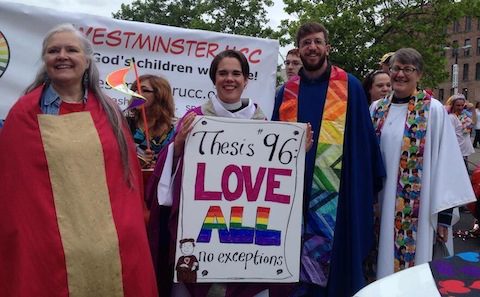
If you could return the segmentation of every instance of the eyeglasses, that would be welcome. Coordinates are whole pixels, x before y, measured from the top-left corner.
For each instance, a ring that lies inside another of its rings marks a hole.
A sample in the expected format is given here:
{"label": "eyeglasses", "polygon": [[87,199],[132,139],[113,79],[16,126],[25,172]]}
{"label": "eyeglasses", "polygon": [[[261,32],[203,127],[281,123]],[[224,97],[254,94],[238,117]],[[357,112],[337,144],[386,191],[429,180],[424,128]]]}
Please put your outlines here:
{"label": "eyeglasses", "polygon": [[394,67],[390,67],[389,69],[391,73],[396,74],[400,72],[401,70],[406,75],[410,75],[414,72],[418,70],[417,69],[413,67],[406,67],[402,68],[398,66],[392,66]]}
{"label": "eyeglasses", "polygon": [[156,90],[145,89],[141,89],[142,93],[154,93],[155,91]]}
{"label": "eyeglasses", "polygon": [[321,46],[326,45],[326,41],[320,38],[318,38],[311,40],[312,39],[307,39],[303,40],[300,42],[300,46],[301,48],[309,46],[313,43],[313,44],[317,46]]}
{"label": "eyeglasses", "polygon": [[299,61],[292,61],[286,60],[285,59],[284,64],[287,66],[291,65],[296,66],[300,66],[303,64]]}

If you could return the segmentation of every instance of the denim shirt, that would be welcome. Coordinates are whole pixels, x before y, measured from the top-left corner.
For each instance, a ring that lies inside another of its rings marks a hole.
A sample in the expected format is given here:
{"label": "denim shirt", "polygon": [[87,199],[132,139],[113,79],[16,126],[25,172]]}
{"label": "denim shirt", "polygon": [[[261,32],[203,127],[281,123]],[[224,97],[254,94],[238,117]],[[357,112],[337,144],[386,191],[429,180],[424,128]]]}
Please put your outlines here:
{"label": "denim shirt", "polygon": [[[45,114],[54,115],[58,115],[59,113],[60,108],[61,100],[57,92],[53,89],[52,85],[49,85],[42,94],[40,103],[40,107],[43,113]],[[87,103],[87,90],[84,90],[83,103]]]}

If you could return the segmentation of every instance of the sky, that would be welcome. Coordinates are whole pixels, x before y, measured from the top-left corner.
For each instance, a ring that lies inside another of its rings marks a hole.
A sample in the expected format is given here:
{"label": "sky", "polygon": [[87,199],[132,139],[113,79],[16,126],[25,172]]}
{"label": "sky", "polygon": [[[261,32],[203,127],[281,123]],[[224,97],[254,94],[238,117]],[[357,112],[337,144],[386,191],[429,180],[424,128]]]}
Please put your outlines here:
{"label": "sky", "polygon": [[[0,2],[11,2],[50,8],[71,12],[78,12],[109,17],[111,17],[112,13],[120,10],[121,4],[130,4],[135,0],[8,0],[10,1],[0,0]],[[268,18],[270,19],[269,26],[275,28],[279,25],[281,20],[288,18],[288,14],[283,11],[284,4],[282,0],[274,0],[274,5],[267,8]],[[284,48],[280,48],[279,63],[283,63],[282,58],[291,47]]]}

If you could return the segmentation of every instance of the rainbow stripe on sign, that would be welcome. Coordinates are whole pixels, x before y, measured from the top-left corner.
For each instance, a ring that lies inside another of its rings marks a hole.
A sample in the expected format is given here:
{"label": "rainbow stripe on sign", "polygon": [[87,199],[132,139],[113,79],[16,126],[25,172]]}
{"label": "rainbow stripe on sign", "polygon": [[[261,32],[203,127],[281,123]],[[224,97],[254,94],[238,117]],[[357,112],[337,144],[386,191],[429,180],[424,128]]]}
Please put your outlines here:
{"label": "rainbow stripe on sign", "polygon": [[227,225],[226,225],[224,217],[220,207],[218,206],[211,206],[208,211],[206,216],[201,230],[197,238],[197,242],[210,242],[212,230],[214,229],[218,229],[220,240],[220,242],[224,242],[225,238],[229,238],[230,236]]}
{"label": "rainbow stripe on sign", "polygon": [[232,207],[231,210],[230,229],[231,243],[252,243],[255,235],[255,229],[251,227],[245,227],[242,225],[243,217],[243,207]]}
{"label": "rainbow stripe on sign", "polygon": [[276,230],[268,230],[268,225],[270,210],[270,208],[262,207],[258,207],[257,210],[256,225],[255,244],[260,245],[268,245],[279,246],[281,243],[281,232]]}
{"label": "rainbow stripe on sign", "polygon": [[255,228],[243,226],[243,213],[244,207],[240,206],[233,206],[231,209],[230,224],[228,228],[222,211],[220,206],[210,206],[201,229],[197,238],[197,242],[209,243],[211,239],[212,230],[217,229],[219,233],[219,239],[221,243],[249,244],[254,243],[257,245],[270,245],[279,246],[281,243],[281,231],[275,230],[268,230],[268,224],[269,220],[270,208],[262,207],[257,207],[256,222]]}

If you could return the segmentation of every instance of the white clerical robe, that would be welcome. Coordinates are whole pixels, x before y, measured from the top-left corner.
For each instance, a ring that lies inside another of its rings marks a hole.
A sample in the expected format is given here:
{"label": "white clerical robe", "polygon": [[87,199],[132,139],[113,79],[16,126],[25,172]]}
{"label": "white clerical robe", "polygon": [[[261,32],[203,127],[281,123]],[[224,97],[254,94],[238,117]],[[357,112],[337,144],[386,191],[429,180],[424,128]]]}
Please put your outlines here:
{"label": "white clerical robe", "polygon": [[353,296],[355,297],[406,297],[404,296],[413,297],[441,297],[430,268],[430,266],[427,262],[426,264],[420,264],[408,269],[399,272],[374,282],[362,289]]}
{"label": "white clerical robe", "polygon": [[[475,200],[475,196],[466,169],[451,122],[443,105],[437,99],[431,99],[423,160],[423,174],[421,182],[421,189],[416,246],[415,264],[419,265],[432,260],[433,247],[437,225],[437,216],[440,211],[468,203]],[[404,133],[408,103],[403,104],[392,104],[382,129],[380,147],[386,170],[386,177],[383,190],[379,194],[379,198],[381,213],[381,221],[377,269],[377,278],[379,279],[394,273],[394,230],[395,200],[403,133]],[[452,225],[458,221],[458,209],[454,214]],[[449,244],[452,249],[450,254],[454,254],[450,228]],[[375,101],[370,108],[372,114],[379,101]]]}

